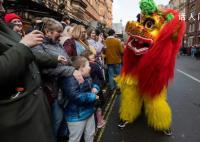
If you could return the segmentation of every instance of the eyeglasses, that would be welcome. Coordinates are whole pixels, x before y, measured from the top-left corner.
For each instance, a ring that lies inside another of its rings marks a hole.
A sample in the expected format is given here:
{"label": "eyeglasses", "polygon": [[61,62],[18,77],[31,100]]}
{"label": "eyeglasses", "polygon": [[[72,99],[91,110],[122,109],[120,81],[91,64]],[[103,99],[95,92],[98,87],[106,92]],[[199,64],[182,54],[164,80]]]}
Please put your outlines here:
{"label": "eyeglasses", "polygon": [[12,20],[11,24],[12,22],[13,24],[18,26],[22,26],[22,21],[21,21],[17,19],[18,20]]}

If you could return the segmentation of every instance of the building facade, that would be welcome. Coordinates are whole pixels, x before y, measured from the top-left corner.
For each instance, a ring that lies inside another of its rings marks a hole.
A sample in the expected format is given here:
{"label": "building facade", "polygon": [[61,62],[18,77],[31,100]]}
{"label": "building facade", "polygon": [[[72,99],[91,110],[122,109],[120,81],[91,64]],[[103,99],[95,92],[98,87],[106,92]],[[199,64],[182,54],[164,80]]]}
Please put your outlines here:
{"label": "building facade", "polygon": [[190,48],[190,47],[198,45],[199,47],[200,45],[200,0],[170,0],[169,5],[170,7],[180,11],[180,20],[185,20],[186,22],[186,32],[183,41],[183,46],[186,47]]}
{"label": "building facade", "polygon": [[199,46],[200,44],[200,0],[187,0],[186,7],[186,13],[187,23],[187,27],[185,42],[187,47],[191,47],[197,45]]}
{"label": "building facade", "polygon": [[111,27],[112,25],[112,6],[113,0],[7,0],[6,3],[6,7],[8,10],[8,12],[15,12],[23,17],[24,20],[28,22],[29,21],[35,17],[50,17],[54,18],[60,21],[63,15],[67,15],[71,18],[72,22],[85,25],[90,27],[90,23],[95,22],[98,24],[102,24],[106,27]]}
{"label": "building facade", "polygon": [[[82,3],[85,3],[86,7],[83,10],[81,14],[80,9],[81,5],[78,6],[78,3],[76,4],[77,10],[71,13],[75,15],[78,17],[82,18],[82,20],[87,21],[89,24],[94,23],[98,26],[98,24],[102,24],[107,27],[112,27],[112,6],[113,0],[82,0]],[[72,0],[71,6],[68,7],[76,8],[75,7],[74,3]],[[76,0],[79,1],[81,0]],[[73,11],[72,9],[71,11]]]}

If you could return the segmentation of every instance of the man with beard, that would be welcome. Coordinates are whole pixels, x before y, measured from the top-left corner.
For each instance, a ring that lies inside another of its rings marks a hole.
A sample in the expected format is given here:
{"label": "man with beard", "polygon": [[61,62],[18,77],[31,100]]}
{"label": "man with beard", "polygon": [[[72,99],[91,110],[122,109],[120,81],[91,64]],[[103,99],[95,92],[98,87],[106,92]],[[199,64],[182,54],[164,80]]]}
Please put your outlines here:
{"label": "man with beard", "polygon": [[18,35],[6,26],[2,19],[5,11],[3,7],[3,0],[0,0],[0,12],[1,16],[0,21],[0,91],[1,89],[0,98],[0,141],[5,142],[55,142],[55,139],[53,133],[50,114],[46,97],[43,93],[40,86],[41,82],[40,73],[35,63],[41,67],[56,67],[59,60],[58,57],[48,56],[42,56],[39,54],[33,54],[30,49],[43,42],[43,34],[39,31],[34,31],[20,39]]}

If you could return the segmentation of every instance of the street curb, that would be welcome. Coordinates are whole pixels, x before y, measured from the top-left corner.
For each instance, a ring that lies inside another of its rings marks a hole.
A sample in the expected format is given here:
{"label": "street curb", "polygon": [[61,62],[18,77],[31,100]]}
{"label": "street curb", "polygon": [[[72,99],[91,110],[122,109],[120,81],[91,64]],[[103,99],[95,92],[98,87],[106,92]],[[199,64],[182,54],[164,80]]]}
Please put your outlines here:
{"label": "street curb", "polygon": [[107,105],[105,109],[104,118],[106,122],[106,124],[103,128],[97,129],[97,131],[95,135],[95,140],[93,141],[98,142],[103,142],[102,137],[107,124],[108,120],[109,117],[111,112],[112,112],[113,106],[116,99],[115,99],[117,95],[117,91],[115,90],[112,95],[110,100]]}

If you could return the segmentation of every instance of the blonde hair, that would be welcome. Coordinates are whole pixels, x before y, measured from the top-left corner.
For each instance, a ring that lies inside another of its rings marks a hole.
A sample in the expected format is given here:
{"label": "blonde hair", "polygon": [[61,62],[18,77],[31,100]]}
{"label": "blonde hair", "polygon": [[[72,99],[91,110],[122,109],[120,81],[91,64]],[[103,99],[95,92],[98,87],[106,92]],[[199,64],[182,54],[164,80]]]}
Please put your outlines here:
{"label": "blonde hair", "polygon": [[75,25],[73,28],[72,33],[72,37],[76,39],[80,39],[82,35],[82,28],[86,28],[84,26],[80,25]]}
{"label": "blonde hair", "polygon": [[44,30],[47,31],[55,31],[53,30],[58,31],[62,32],[63,31],[63,27],[62,24],[58,21],[52,18],[48,18],[46,17],[42,19],[43,22],[45,26],[44,25]]}

